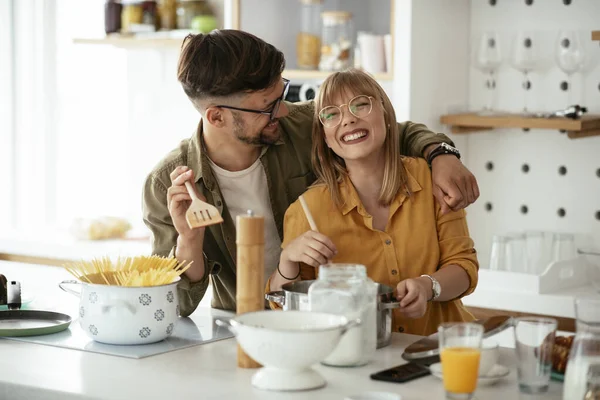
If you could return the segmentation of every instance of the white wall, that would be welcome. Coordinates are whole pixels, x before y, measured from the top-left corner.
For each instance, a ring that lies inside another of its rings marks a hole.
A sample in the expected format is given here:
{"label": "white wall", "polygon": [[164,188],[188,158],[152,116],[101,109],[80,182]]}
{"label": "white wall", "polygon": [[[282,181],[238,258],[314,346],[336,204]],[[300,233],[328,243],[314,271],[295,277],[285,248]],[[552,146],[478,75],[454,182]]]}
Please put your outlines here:
{"label": "white wall", "polygon": [[0,188],[2,188],[0,193],[0,227],[4,227],[11,226],[14,222],[14,217],[11,212],[14,208],[14,182],[13,178],[14,166],[14,157],[13,159],[14,146],[13,133],[14,123],[13,92],[14,94],[13,77],[13,67],[11,57],[6,55],[12,53],[12,42],[11,37],[12,21],[12,2],[3,0],[0,4],[0,51],[2,55],[0,58]]}
{"label": "white wall", "polygon": [[[594,216],[600,209],[600,178],[597,174],[600,164],[600,137],[571,140],[558,131],[544,130],[499,129],[493,131],[467,135],[466,162],[478,178],[481,191],[481,199],[468,209],[470,227],[478,249],[482,265],[487,265],[492,234],[523,230],[565,231],[592,235],[595,245],[600,247],[600,221]],[[589,38],[591,30],[600,28],[600,0],[574,0],[571,5],[565,6],[562,1],[536,1],[530,6],[519,0],[498,0],[496,6],[490,6],[488,1],[472,0],[471,5],[471,38],[476,41],[477,34],[485,30],[498,30],[505,61],[501,67],[497,78],[496,105],[499,110],[518,112],[523,108],[524,91],[521,87],[522,75],[510,66],[511,43],[518,30],[530,29],[537,31],[544,61],[540,69],[531,74],[532,88],[528,98],[532,110],[548,111],[563,108],[567,105],[567,95],[558,88],[565,77],[554,61],[554,45],[559,29],[574,29],[581,32],[590,63],[586,71],[574,75],[574,102],[588,107],[590,113],[600,114],[600,46]],[[469,96],[471,109],[482,109],[485,100],[484,75],[471,66],[469,73]],[[567,175],[561,176],[558,172],[559,166],[567,166]],[[562,207],[566,210],[566,217],[558,217],[557,210]],[[488,160],[494,163],[494,170],[488,171],[485,167]],[[529,164],[530,173],[522,173],[522,164]],[[528,214],[522,214],[520,210],[522,205],[528,206]],[[494,206],[491,212],[484,210],[487,202]]]}

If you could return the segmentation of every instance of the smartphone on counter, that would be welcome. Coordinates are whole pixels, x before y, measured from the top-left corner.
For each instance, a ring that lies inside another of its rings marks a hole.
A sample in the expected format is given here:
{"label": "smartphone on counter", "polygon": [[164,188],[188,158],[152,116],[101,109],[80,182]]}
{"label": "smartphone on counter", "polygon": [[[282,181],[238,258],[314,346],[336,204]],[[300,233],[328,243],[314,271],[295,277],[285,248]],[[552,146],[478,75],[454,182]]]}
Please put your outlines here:
{"label": "smartphone on counter", "polygon": [[408,363],[398,366],[375,373],[371,375],[371,379],[376,380],[399,383],[404,383],[430,374],[429,368],[425,366],[413,363]]}
{"label": "smartphone on counter", "polygon": [[7,288],[7,305],[9,310],[19,310],[21,307],[21,286],[20,282],[16,281],[9,281]]}

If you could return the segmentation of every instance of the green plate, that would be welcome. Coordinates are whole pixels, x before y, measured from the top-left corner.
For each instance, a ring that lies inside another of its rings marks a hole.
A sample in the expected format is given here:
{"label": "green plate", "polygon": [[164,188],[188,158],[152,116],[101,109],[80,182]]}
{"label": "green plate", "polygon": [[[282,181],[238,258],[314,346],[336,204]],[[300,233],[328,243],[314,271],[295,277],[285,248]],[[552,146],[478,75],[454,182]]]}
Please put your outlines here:
{"label": "green plate", "polygon": [[553,370],[551,372],[551,379],[555,381],[562,382],[564,382],[564,374],[562,374]]}
{"label": "green plate", "polygon": [[68,328],[71,322],[71,317],[65,314],[47,311],[27,310],[11,310],[7,311],[0,311],[0,337],[33,336],[56,333],[64,330]]}

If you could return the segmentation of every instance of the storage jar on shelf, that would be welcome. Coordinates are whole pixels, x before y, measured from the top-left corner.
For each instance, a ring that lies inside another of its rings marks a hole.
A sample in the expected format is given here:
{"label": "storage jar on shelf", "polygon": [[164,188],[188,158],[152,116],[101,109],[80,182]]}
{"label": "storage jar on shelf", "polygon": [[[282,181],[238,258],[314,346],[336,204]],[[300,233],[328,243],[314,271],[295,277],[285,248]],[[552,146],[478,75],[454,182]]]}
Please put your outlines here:
{"label": "storage jar on shelf", "polygon": [[180,0],[177,9],[177,25],[178,29],[189,29],[197,32],[206,33],[218,28],[214,11],[208,2],[204,0]]}
{"label": "storage jar on shelf", "polygon": [[319,65],[321,46],[321,22],[322,0],[300,0],[301,4],[301,27],[300,31],[297,35],[296,45],[297,57],[297,64],[300,69],[317,69]]}
{"label": "storage jar on shelf", "polygon": [[321,56],[319,65],[319,69],[323,71],[337,71],[349,68],[352,64],[352,53],[354,50],[354,43],[352,21],[352,13],[344,11],[326,11],[321,14],[322,19]]}

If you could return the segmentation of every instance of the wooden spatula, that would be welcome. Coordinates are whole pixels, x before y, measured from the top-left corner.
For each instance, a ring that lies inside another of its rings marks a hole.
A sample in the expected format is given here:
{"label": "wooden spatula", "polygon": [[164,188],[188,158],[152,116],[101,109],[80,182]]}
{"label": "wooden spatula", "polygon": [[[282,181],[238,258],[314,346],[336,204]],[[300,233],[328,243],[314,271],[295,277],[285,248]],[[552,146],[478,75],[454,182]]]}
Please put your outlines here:
{"label": "wooden spatula", "polygon": [[192,199],[192,202],[186,213],[186,219],[190,229],[204,227],[216,224],[222,223],[223,219],[218,210],[210,204],[203,201],[197,196],[192,184],[186,180],[185,185]]}

